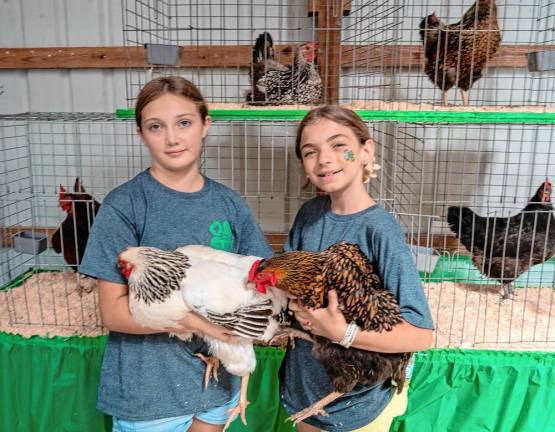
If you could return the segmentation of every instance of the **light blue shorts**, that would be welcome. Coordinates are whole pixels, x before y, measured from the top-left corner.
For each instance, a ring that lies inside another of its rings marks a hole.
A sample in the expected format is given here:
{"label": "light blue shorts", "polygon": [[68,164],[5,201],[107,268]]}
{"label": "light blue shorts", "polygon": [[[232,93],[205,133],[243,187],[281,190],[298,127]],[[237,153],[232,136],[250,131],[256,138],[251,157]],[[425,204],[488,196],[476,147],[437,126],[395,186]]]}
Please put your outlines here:
{"label": "light blue shorts", "polygon": [[198,419],[206,423],[213,424],[225,424],[229,416],[228,411],[236,406],[239,400],[240,394],[238,393],[235,397],[230,400],[227,404],[204,411],[197,414],[166,418],[154,420],[140,421],[132,421],[121,419],[114,417],[112,432],[181,432],[188,431],[192,424],[194,418]]}

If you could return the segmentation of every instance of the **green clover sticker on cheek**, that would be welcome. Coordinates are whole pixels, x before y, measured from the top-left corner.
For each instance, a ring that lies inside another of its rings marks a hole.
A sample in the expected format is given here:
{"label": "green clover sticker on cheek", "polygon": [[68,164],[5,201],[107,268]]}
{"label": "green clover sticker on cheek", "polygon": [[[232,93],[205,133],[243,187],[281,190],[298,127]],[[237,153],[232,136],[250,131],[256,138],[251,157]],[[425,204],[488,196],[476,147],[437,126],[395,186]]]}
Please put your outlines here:
{"label": "green clover sticker on cheek", "polygon": [[355,156],[352,150],[349,149],[344,151],[344,157],[346,161],[353,161],[355,160]]}

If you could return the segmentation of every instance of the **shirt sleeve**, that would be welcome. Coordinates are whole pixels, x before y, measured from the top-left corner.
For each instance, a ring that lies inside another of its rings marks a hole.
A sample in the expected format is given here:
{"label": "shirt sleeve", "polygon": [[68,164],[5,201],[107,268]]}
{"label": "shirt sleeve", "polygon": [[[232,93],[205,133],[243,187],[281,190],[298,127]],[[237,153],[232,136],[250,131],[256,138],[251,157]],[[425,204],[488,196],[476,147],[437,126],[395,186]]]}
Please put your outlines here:
{"label": "shirt sleeve", "polygon": [[403,233],[400,227],[395,221],[371,233],[369,239],[374,255],[374,262],[377,266],[385,287],[397,297],[403,317],[409,323],[417,327],[433,329],[433,323],[420,278],[416,268],[409,248],[405,241]]}
{"label": "shirt sleeve", "polygon": [[117,268],[117,257],[126,247],[139,245],[139,238],[134,225],[130,219],[120,211],[107,203],[103,203],[95,220],[90,234],[82,263],[80,267],[80,272],[84,274],[95,278],[107,280],[113,282],[125,284],[126,280]]}

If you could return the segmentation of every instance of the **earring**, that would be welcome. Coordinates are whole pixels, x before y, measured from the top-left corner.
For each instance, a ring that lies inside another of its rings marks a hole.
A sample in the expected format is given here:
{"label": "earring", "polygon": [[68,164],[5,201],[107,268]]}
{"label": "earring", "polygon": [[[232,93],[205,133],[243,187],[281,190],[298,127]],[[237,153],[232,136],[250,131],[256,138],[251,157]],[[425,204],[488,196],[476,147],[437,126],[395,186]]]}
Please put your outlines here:
{"label": "earring", "polygon": [[381,168],[380,164],[375,163],[373,159],[370,163],[366,162],[364,166],[365,166],[363,178],[363,183],[368,183],[371,178],[377,178],[376,170],[377,171]]}
{"label": "earring", "polygon": [[371,163],[371,167],[369,169],[371,178],[376,178],[377,176],[376,170],[377,171],[381,169],[381,166],[378,164],[373,160]]}

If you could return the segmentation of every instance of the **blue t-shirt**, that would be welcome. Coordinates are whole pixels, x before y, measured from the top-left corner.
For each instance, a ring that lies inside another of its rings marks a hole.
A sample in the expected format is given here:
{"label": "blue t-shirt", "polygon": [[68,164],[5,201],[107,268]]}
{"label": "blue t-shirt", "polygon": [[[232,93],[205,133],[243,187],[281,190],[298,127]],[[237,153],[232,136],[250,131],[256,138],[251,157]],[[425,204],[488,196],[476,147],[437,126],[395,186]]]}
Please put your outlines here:
{"label": "blue t-shirt", "polygon": [[[152,246],[167,250],[190,244],[200,244],[240,254],[268,257],[273,253],[249,209],[240,196],[224,186],[205,177],[202,190],[192,193],[178,192],[163,185],[153,178],[147,170],[115,189],[106,196],[94,223],[80,270],[90,276],[118,283],[126,283],[117,266],[117,255],[128,246]],[[147,420],[192,414],[226,404],[239,391],[239,378],[228,374],[222,366],[218,384],[212,381],[206,390],[203,386],[205,363],[193,354],[202,348],[202,340],[195,338],[187,343],[165,333],[150,335],[138,335],[110,332],[103,360],[98,395],[97,408],[105,413],[128,420]]]}
{"label": "blue t-shirt", "polygon": [[[377,205],[351,215],[338,215],[331,212],[329,196],[319,196],[304,204],[297,215],[284,250],[321,251],[342,240],[357,244],[377,269],[382,278],[385,287],[396,296],[404,319],[413,325],[422,328],[434,328],[420,279],[402,231],[395,218],[382,207]],[[281,370],[281,398],[286,411],[291,414],[300,411],[333,391],[333,387],[323,366],[317,361],[312,353],[312,344],[302,340],[295,340],[295,348],[288,350]],[[369,387],[358,385],[350,392],[325,407],[329,417],[315,416],[307,418],[304,422],[330,432],[350,431],[367,425],[379,415],[393,396],[395,389],[388,382]]]}

